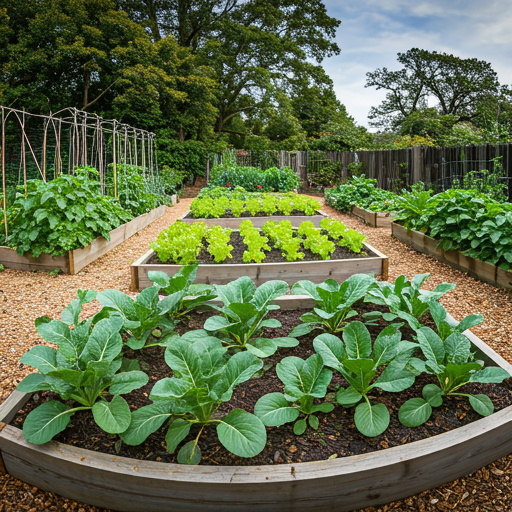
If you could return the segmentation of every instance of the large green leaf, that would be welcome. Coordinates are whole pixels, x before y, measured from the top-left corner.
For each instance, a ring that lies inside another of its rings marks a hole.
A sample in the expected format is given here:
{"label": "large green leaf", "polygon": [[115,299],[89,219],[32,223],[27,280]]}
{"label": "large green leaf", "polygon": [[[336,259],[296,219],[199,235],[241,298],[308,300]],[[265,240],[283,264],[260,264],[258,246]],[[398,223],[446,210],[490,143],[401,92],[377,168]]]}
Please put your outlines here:
{"label": "large green leaf", "polygon": [[288,293],[289,286],[286,282],[277,280],[271,280],[273,281],[268,281],[260,285],[256,290],[250,302],[255,305],[258,310],[262,310],[273,300]]}
{"label": "large green leaf", "polygon": [[446,356],[446,360],[455,364],[463,364],[468,361],[471,355],[471,342],[466,336],[458,332],[454,332],[447,337],[444,342]]}
{"label": "large green leaf", "polygon": [[42,404],[28,414],[23,425],[23,434],[25,439],[29,442],[35,444],[43,444],[51,440],[57,434],[66,428],[70,420],[70,413],[71,407],[58,401],[50,401]]}
{"label": "large green leaf", "polygon": [[224,402],[230,400],[232,395],[233,389],[239,384],[248,380],[258,371],[263,367],[263,361],[249,352],[245,351],[234,354],[223,368],[219,378],[212,390],[220,400]]}
{"label": "large green leaf", "polygon": [[342,361],[348,357],[343,342],[338,337],[328,333],[324,333],[316,337],[313,342],[315,351],[322,357],[323,364],[339,371],[343,368]]}
{"label": "large green leaf", "polygon": [[364,435],[370,437],[378,436],[386,430],[389,424],[390,418],[388,410],[384,404],[379,404],[371,405],[365,401],[357,406],[354,415],[354,421],[357,429]]}
{"label": "large green leaf", "polygon": [[501,383],[505,379],[509,378],[510,374],[506,371],[500,367],[487,367],[472,374],[469,380],[470,382],[493,383]]}
{"label": "large green leaf", "polygon": [[20,360],[22,363],[30,366],[38,370],[41,374],[45,374],[49,372],[57,369],[57,352],[56,350],[45,345],[36,345],[28,352],[23,355]]}
{"label": "large green leaf", "polygon": [[177,460],[179,464],[195,465],[199,464],[202,455],[200,449],[197,445],[196,441],[190,441],[183,446],[178,453]]}
{"label": "large green leaf", "polygon": [[144,372],[135,370],[137,371],[129,371],[115,374],[112,380],[112,384],[109,389],[109,392],[114,395],[119,395],[128,393],[145,385],[148,383],[149,377]]}
{"label": "large green leaf", "polygon": [[92,410],[95,422],[105,431],[112,434],[117,434],[123,432],[129,427],[131,419],[131,412],[128,404],[121,396],[114,396],[112,400],[108,402],[105,400],[100,400],[93,405]]}
{"label": "large green leaf", "polygon": [[401,331],[391,324],[381,331],[375,340],[373,350],[373,358],[377,366],[388,363],[390,361],[397,355],[397,350],[398,344],[401,340]]}
{"label": "large green leaf", "polygon": [[361,393],[366,393],[372,380],[376,373],[374,366],[374,361],[370,359],[357,359],[353,360],[347,359],[343,361],[344,371],[343,373],[349,384],[355,388]]}
{"label": "large green leaf", "polygon": [[101,320],[95,325],[83,350],[79,360],[86,363],[89,361],[111,361],[119,355],[123,346],[122,338],[119,332],[123,325],[123,321],[121,317],[115,316]]}
{"label": "large green leaf", "polygon": [[425,357],[430,361],[439,365],[443,364],[445,355],[445,350],[444,345],[440,337],[431,329],[427,327],[422,327],[417,331],[418,341]]}
{"label": "large green leaf", "polygon": [[128,445],[138,445],[145,441],[147,437],[158,429],[171,415],[171,406],[166,402],[156,402],[150,405],[145,406],[134,411],[131,415],[131,421],[128,429],[120,434],[121,439]]}
{"label": "large green leaf", "polygon": [[255,405],[254,410],[255,415],[260,418],[264,425],[269,426],[279,426],[294,421],[300,414],[298,408],[291,406],[282,393],[268,393],[260,398]]}
{"label": "large green leaf", "polygon": [[316,301],[321,301],[321,298],[317,290],[317,285],[309,281],[305,280],[301,280],[294,284],[291,289],[291,294],[296,295],[308,295]]}
{"label": "large green leaf", "polygon": [[[258,311],[255,305],[251,303],[231,303],[228,307],[240,320],[242,323],[247,325],[254,318],[258,315]],[[209,329],[205,327],[208,331]]]}
{"label": "large green leaf", "polygon": [[42,323],[37,326],[37,331],[42,336],[45,341],[55,344],[59,347],[57,361],[60,359],[70,364],[75,363],[78,358],[77,350],[75,343],[73,343],[69,326],[57,320],[53,320],[47,323]]}
{"label": "large green leaf", "polygon": [[488,416],[494,412],[494,407],[492,402],[488,396],[483,394],[476,395],[470,395],[469,400],[471,405],[476,412],[483,416]]}
{"label": "large green leaf", "polygon": [[217,427],[217,431],[219,440],[225,448],[237,456],[246,457],[254,457],[264,449],[266,442],[266,430],[264,425],[260,419],[252,414],[236,408],[221,420]]}
{"label": "large green leaf", "polygon": [[350,407],[358,403],[362,398],[362,394],[357,391],[354,387],[350,386],[347,388],[340,388],[336,395],[336,401],[341,405],[345,407]]}
{"label": "large green leaf", "polygon": [[151,281],[160,288],[164,288],[168,286],[169,285],[170,277],[166,274],[164,272],[158,271],[148,271],[147,275],[149,280]]}
{"label": "large green leaf", "polygon": [[150,398],[153,400],[175,398],[183,397],[187,393],[196,388],[187,380],[173,377],[171,378],[165,378],[161,379],[155,383],[151,391]]}
{"label": "large green leaf", "polygon": [[370,333],[364,324],[358,321],[348,323],[343,332],[343,340],[345,344],[346,350],[349,358],[355,359],[364,358],[369,358],[372,352],[371,339]]}
{"label": "large green leaf", "polygon": [[217,295],[223,302],[225,307],[232,303],[236,303],[249,302],[253,297],[256,290],[256,286],[250,278],[246,276],[243,276],[225,285],[216,285],[214,288]]}
{"label": "large green leaf", "polygon": [[437,385],[433,384],[428,384],[424,386],[422,392],[423,398],[433,407],[437,407],[442,405],[443,398],[443,393],[441,389]]}
{"label": "large green leaf", "polygon": [[214,332],[220,330],[225,329],[236,324],[221,316],[212,316],[205,321],[204,325],[204,329],[207,331]]}
{"label": "large green leaf", "polygon": [[255,338],[257,339],[252,339],[247,343],[246,347],[249,352],[255,356],[260,358],[264,358],[268,357],[276,352],[278,348],[278,346],[273,339],[263,338]]}
{"label": "large green leaf", "polygon": [[173,453],[180,442],[187,437],[188,434],[192,425],[192,423],[180,418],[173,420],[170,426],[166,435],[166,439],[167,449],[169,453]]}
{"label": "large green leaf", "polygon": [[416,427],[426,422],[432,414],[432,408],[428,401],[418,397],[407,400],[401,407],[399,411],[399,419],[402,424],[408,427]]}
{"label": "large green leaf", "polygon": [[361,299],[365,295],[372,284],[376,282],[375,278],[371,275],[367,274],[354,274],[347,279],[348,286],[345,291],[343,296],[344,304],[346,305],[350,305],[354,304],[357,300]]}
{"label": "large green leaf", "polygon": [[45,375],[38,373],[33,373],[28,375],[17,385],[16,389],[21,392],[26,393],[30,393],[43,390],[51,390],[52,386],[46,381]]}
{"label": "large green leaf", "polygon": [[484,319],[483,315],[479,314],[471,314],[467,316],[458,324],[457,329],[461,332],[462,332],[475,326],[483,322],[485,320]]}
{"label": "large green leaf", "polygon": [[164,356],[166,362],[174,372],[178,372],[183,379],[189,382],[195,387],[201,387],[203,380],[202,366],[200,356],[194,349],[194,345],[182,339],[178,339],[173,345],[167,347]]}
{"label": "large green leaf", "polygon": [[121,313],[124,318],[130,320],[134,320],[136,317],[135,305],[132,299],[118,290],[113,289],[109,289],[98,293],[96,298],[103,306],[110,307]]}

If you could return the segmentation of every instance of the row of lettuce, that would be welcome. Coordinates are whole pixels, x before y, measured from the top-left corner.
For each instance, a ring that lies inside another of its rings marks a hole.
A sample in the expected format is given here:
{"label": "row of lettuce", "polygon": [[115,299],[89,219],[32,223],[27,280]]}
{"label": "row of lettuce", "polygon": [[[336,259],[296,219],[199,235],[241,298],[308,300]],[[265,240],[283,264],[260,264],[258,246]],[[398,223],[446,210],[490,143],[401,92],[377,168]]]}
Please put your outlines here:
{"label": "row of lettuce", "polygon": [[376,211],[391,211],[396,221],[407,228],[422,232],[437,240],[442,250],[457,250],[468,256],[475,258],[507,270],[512,269],[512,204],[505,201],[500,186],[496,195],[480,192],[476,189],[453,188],[437,194],[430,190],[426,190],[423,183],[414,184],[409,191],[403,190],[401,196],[376,188],[376,180],[368,180],[363,177],[351,179],[347,184],[325,191],[326,203],[342,211],[350,212],[353,205]]}
{"label": "row of lettuce", "polygon": [[[466,396],[474,410],[485,417],[494,411],[488,395],[467,393],[462,386],[468,383],[499,383],[510,376],[500,367],[484,367],[484,362],[476,358],[463,331],[484,321],[482,315],[468,315],[457,327],[447,321],[447,313],[438,300],[455,285],[442,283],[432,291],[420,289],[429,274],[415,276],[410,282],[402,275],[392,284],[358,273],[341,284],[330,279],[319,285],[304,280],[293,285],[291,293],[310,296],[316,304],[287,336],[272,337],[269,333],[282,325],[268,314],[280,307],[272,301],[288,292],[288,285],[282,281],[268,281],[257,288],[247,276],[225,285],[194,285],[197,266],[188,266],[172,277],[160,272],[148,273],[153,285],[139,293],[135,299],[115,289],[99,292],[78,290],[78,295],[62,313],[60,321],[42,317],[35,321],[39,335],[49,344],[35,345],[20,361],[39,371],[28,375],[17,387],[22,392],[52,391],[61,397],[38,405],[25,419],[22,432],[29,443],[43,444],[65,429],[74,413],[88,410],[99,427],[130,445],[140,445],[154,432],[163,427],[168,451],[173,453],[184,440],[176,459],[181,463],[198,464],[201,458],[199,438],[204,428],[215,429],[221,444],[235,455],[252,458],[265,448],[267,428],[292,423],[295,434],[302,435],[308,426],[316,430],[325,414],[340,406],[349,409],[358,431],[372,438],[385,432],[390,422],[389,410],[379,399],[381,392],[399,393],[411,387],[419,375],[426,373],[437,377],[437,384],[425,384],[421,396],[404,401],[397,416],[408,427],[420,426],[446,398]],[[316,330],[313,352],[306,360],[293,356],[283,358],[275,367],[283,390],[260,396],[253,410],[233,409],[228,414],[217,411],[222,403],[230,401],[236,387],[260,372],[259,378],[265,378],[264,360],[285,347],[297,347],[300,338]],[[148,395],[151,403],[132,411],[123,396],[148,384],[148,375],[141,370],[138,359],[143,358],[147,348],[160,346],[171,375],[155,382]],[[175,330],[181,320],[198,308],[208,308],[216,313],[204,322],[203,328],[179,334]],[[82,306],[96,299],[103,308],[95,315],[81,321]],[[344,378],[333,399],[327,394],[334,372]],[[364,313],[358,321],[349,319],[360,313],[363,302],[378,306],[379,311]],[[373,339],[366,325],[384,321],[385,327]],[[428,311],[436,324],[434,330],[422,323]],[[189,436],[192,426],[201,427],[199,435]],[[137,358],[125,358],[128,348]],[[409,334],[405,340],[402,333],[407,326]],[[223,305],[208,302],[216,297]]]}

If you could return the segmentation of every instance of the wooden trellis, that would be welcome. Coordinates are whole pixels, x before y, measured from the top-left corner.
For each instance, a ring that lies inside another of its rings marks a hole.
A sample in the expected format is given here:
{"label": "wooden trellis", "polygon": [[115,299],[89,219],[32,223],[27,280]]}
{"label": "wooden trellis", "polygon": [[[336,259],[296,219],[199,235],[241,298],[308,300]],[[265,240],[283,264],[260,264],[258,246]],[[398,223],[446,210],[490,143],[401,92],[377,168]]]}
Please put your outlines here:
{"label": "wooden trellis", "polygon": [[24,111],[0,105],[1,113],[1,152],[3,220],[6,236],[8,235],[7,216],[7,186],[26,184],[28,179],[38,178],[44,181],[55,178],[64,173],[72,173],[75,168],[81,166],[94,167],[98,172],[103,194],[105,192],[106,178],[111,164],[114,195],[118,197],[118,164],[142,167],[145,181],[158,175],[156,155],[155,134],[114,120],[107,120],[91,113],[80,111],[74,108],[67,108],[48,115],[31,114]]}

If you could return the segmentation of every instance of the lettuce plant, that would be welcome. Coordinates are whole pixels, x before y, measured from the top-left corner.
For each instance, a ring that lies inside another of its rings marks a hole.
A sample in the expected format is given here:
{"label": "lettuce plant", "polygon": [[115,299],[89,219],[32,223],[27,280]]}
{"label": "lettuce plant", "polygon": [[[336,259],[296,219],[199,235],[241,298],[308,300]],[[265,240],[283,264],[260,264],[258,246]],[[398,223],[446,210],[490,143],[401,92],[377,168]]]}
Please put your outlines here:
{"label": "lettuce plant", "polygon": [[223,303],[222,307],[212,305],[210,306],[219,311],[221,315],[209,317],[204,324],[204,329],[210,333],[215,333],[228,348],[247,350],[258,357],[267,357],[275,353],[278,347],[293,347],[299,344],[298,340],[292,337],[285,337],[265,338],[260,336],[261,331],[264,327],[269,328],[276,328],[282,325],[277,319],[264,319],[271,310],[279,309],[279,306],[271,304],[274,299],[287,293],[288,289],[287,283],[283,281],[268,281],[257,288],[249,277],[244,276],[228,284],[214,286],[215,293]]}
{"label": "lettuce plant", "polygon": [[166,437],[167,448],[170,453],[174,452],[181,441],[185,439],[194,425],[200,426],[200,430],[196,438],[182,446],[177,457],[179,463],[190,464],[199,464],[201,457],[201,452],[198,444],[200,436],[205,427],[216,425],[218,439],[225,448],[236,455],[243,457],[253,457],[262,451],[266,443],[266,430],[260,419],[252,414],[240,409],[235,409],[221,417],[217,411],[221,404],[230,400],[235,386],[246,381],[264,365],[259,358],[247,352],[240,352],[229,358],[225,357],[227,350],[218,339],[209,336],[189,337],[185,335],[166,348],[165,360],[173,372],[173,377],[161,379],[154,385],[150,397],[155,403],[141,408],[134,412],[132,421],[129,427],[121,436],[124,442],[131,445],[140,444],[152,433],[169,420]]}
{"label": "lettuce plant", "polygon": [[483,394],[474,395],[460,392],[460,388],[469,382],[492,383],[499,383],[510,376],[505,370],[499,367],[484,367],[484,362],[475,359],[471,351],[471,341],[460,332],[456,331],[447,336],[444,340],[428,327],[422,326],[417,332],[418,343],[425,359],[414,358],[410,363],[417,371],[435,375],[438,380],[439,385],[431,384],[426,385],[422,391],[423,398],[414,398],[405,402],[400,409],[399,418],[403,425],[412,427],[421,425],[428,420],[432,413],[432,407],[442,406],[443,396],[467,396],[471,405],[476,412],[483,416],[492,414],[494,407],[489,397]]}
{"label": "lettuce plant", "polygon": [[220,226],[214,226],[209,228],[206,234],[206,240],[208,243],[208,253],[212,255],[214,258],[215,263],[222,263],[228,258],[232,258],[231,251],[233,250],[233,246],[229,244],[231,234],[233,230],[223,228]]}
{"label": "lettuce plant", "polygon": [[[320,354],[314,354],[305,361],[297,357],[285,357],[276,367],[277,375],[284,385],[284,394],[276,392],[265,395],[259,399],[255,406],[254,412],[266,426],[278,426],[295,421],[294,428],[294,434],[301,435],[307,429],[307,421],[313,429],[317,429],[319,425],[319,420],[315,413],[320,412],[326,413],[333,410],[334,405],[330,403],[314,404],[314,398],[324,398],[327,392],[327,388],[332,378],[332,371],[324,367]],[[301,413],[306,417],[296,420]]]}
{"label": "lettuce plant", "polygon": [[294,337],[305,335],[315,329],[321,329],[330,333],[335,333],[344,329],[347,320],[358,314],[352,307],[354,303],[364,297],[368,290],[375,282],[375,278],[367,274],[355,274],[341,284],[333,280],[329,280],[317,285],[310,281],[302,280],[293,285],[291,293],[295,295],[306,295],[315,300],[316,304],[312,312],[301,315],[302,324],[298,325],[289,335]]}
{"label": "lettuce plant", "polygon": [[150,246],[156,253],[162,262],[170,260],[177,264],[187,265],[194,262],[202,247],[202,241],[206,233],[206,223],[198,221],[191,224],[187,224],[181,221],[177,221],[160,233],[156,241],[151,242]]}
{"label": "lettuce plant", "polygon": [[[354,321],[347,325],[343,331],[343,340],[331,334],[325,333],[316,337],[314,341],[314,349],[321,357],[325,365],[341,373],[348,383],[350,387],[340,389],[336,396],[337,402],[346,407],[351,407],[359,403],[355,409],[354,420],[357,429],[365,436],[374,437],[385,431],[389,425],[390,417],[388,410],[384,404],[371,404],[368,395],[374,387],[390,392],[400,392],[411,386],[415,379],[414,373],[407,368],[411,355],[418,345],[412,342],[401,340],[401,333],[396,325],[387,326],[378,336],[373,344],[368,330],[362,322]],[[380,367],[386,365],[379,377],[374,380]]]}
{"label": "lettuce plant", "polygon": [[[38,345],[22,356],[21,362],[35,368],[40,372],[28,375],[17,387],[18,391],[29,392],[48,390],[58,393],[65,402],[52,400],[42,404],[29,413],[23,424],[23,435],[29,443],[43,444],[65,429],[74,413],[83,410],[91,410],[95,421],[99,427],[111,434],[121,433],[127,429],[131,421],[131,411],[126,401],[121,396],[148,383],[148,376],[137,369],[139,364],[122,359],[123,342],[120,333],[124,320],[118,316],[110,316],[104,311],[83,321],[78,321],[82,305],[93,300],[97,292],[78,290],[78,297],[61,314],[62,321],[41,317],[36,321],[37,331],[47,342],[57,345],[57,349],[44,345]],[[69,399],[78,402],[79,406],[69,405]]]}
{"label": "lettuce plant", "polygon": [[247,250],[243,253],[243,260],[245,263],[249,263],[253,261],[260,264],[266,256],[263,250],[270,251],[270,248],[267,244],[268,238],[261,235],[259,229],[255,228],[250,220],[245,220],[240,223],[239,230],[244,242],[247,246]]}

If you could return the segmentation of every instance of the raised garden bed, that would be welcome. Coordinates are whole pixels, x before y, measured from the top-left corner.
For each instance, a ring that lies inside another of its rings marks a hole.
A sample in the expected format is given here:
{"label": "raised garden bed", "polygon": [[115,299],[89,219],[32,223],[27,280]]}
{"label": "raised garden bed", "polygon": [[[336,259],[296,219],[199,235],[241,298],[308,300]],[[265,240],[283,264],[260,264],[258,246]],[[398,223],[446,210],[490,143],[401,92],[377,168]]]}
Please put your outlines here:
{"label": "raised garden bed", "polygon": [[390,212],[376,212],[358,207],[354,205],[351,212],[353,216],[355,216],[371,227],[378,228],[384,228],[391,229],[392,217]]}
{"label": "raised garden bed", "polygon": [[109,232],[110,242],[103,237],[99,237],[86,247],[69,251],[67,255],[59,256],[52,256],[48,254],[41,254],[37,259],[28,253],[20,255],[13,249],[6,247],[0,247],[0,263],[7,268],[26,271],[49,271],[60,268],[64,273],[74,275],[87,265],[105,254],[162,216],[165,212],[166,206],[162,205],[145,214],[141,215]]}
{"label": "raised garden bed", "polygon": [[[204,264],[200,264],[197,272],[196,283],[213,284],[225,284],[242,276],[249,276],[257,286],[267,281],[277,279],[285,281],[291,285],[300,280],[306,279],[319,284],[328,278],[343,281],[354,274],[361,273],[380,275],[384,281],[388,278],[388,258],[368,244],[364,243],[362,249],[373,256],[333,260],[287,262],[277,263]],[[153,270],[161,271],[171,276],[178,272],[182,267],[181,265],[148,262],[156,257],[155,251],[151,249],[138,260],[131,265],[131,291],[138,291],[153,285],[147,276],[147,272]]]}
{"label": "raised garden bed", "polygon": [[402,242],[420,252],[429,255],[450,266],[456,269],[466,273],[472,277],[497,287],[512,290],[512,272],[471,257],[465,255],[458,251],[453,250],[445,251],[437,246],[439,242],[423,233],[413,230],[407,229],[396,222],[392,222],[391,227],[393,236]]}
{"label": "raised garden bed", "polygon": [[320,210],[318,210],[316,215],[311,216],[301,215],[293,215],[289,216],[279,215],[255,217],[249,216],[245,217],[217,218],[199,218],[192,218],[190,210],[179,219],[188,224],[199,221],[205,222],[207,226],[218,225],[225,228],[238,229],[242,220],[250,220],[255,228],[260,228],[268,221],[279,222],[283,220],[289,220],[292,224],[293,227],[299,227],[300,224],[305,221],[311,221],[315,227],[319,227],[321,220],[328,217],[328,215]]}
{"label": "raised garden bed", "polygon": [[[512,449],[512,405],[492,415],[446,433],[405,445],[355,456],[323,461],[262,466],[191,466],[151,462],[108,455],[66,445],[54,441],[38,446],[27,443],[18,428],[7,424],[0,433],[1,466],[10,474],[40,488],[92,505],[126,511],[237,511],[243,508],[255,512],[275,510],[314,511],[336,510],[341,512],[391,502],[436,486],[471,472],[509,453]],[[0,421],[8,423],[31,396],[15,391],[0,408]],[[474,335],[466,332],[473,345],[505,370],[511,373],[512,367]],[[276,299],[288,309],[311,306],[311,302],[300,296]]]}

